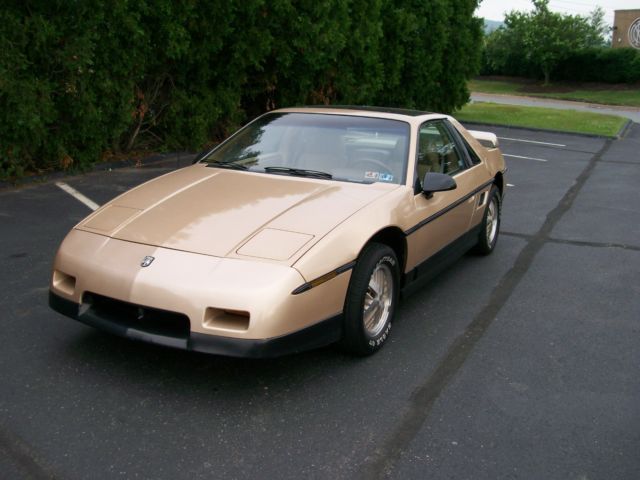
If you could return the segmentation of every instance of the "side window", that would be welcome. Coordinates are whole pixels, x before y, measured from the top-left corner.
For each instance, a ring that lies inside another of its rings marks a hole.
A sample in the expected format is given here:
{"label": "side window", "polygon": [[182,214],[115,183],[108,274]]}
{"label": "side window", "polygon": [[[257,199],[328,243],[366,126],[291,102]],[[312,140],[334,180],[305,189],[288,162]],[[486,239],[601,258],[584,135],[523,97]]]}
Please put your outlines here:
{"label": "side window", "polygon": [[481,163],[481,160],[477,153],[474,150],[469,144],[465,138],[461,135],[459,136],[462,140],[468,153],[470,160],[473,165],[477,165]]}
{"label": "side window", "polygon": [[418,166],[418,178],[421,182],[427,172],[431,172],[442,173],[450,175],[454,175],[466,168],[464,158],[452,136],[448,130],[442,122],[434,121],[436,122],[428,122],[422,125],[419,130],[417,168]]}

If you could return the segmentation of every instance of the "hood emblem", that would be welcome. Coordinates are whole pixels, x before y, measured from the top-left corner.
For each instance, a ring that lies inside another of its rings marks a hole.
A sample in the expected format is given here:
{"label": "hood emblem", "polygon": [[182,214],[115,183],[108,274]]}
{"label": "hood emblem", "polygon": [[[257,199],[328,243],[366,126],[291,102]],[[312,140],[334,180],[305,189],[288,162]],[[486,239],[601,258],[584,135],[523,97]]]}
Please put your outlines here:
{"label": "hood emblem", "polygon": [[140,265],[142,267],[147,267],[154,261],[155,257],[151,256],[145,256],[142,261]]}

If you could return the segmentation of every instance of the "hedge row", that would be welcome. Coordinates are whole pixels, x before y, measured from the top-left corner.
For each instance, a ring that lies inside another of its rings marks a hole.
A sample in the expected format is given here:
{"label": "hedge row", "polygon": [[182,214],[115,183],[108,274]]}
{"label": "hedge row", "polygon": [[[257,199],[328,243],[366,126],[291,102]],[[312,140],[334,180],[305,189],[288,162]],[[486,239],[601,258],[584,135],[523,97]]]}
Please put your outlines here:
{"label": "hedge row", "polygon": [[[553,79],[557,81],[599,82],[608,83],[633,83],[640,82],[640,51],[632,48],[621,48],[600,47],[577,50],[572,52],[554,70]],[[540,69],[535,65],[531,64],[521,52],[512,52],[493,48],[483,52],[481,75],[495,75],[518,76],[533,78],[541,78]],[[502,61],[496,61],[495,55],[506,55]]]}
{"label": "hedge row", "polygon": [[555,75],[560,80],[614,83],[631,83],[640,82],[640,51],[632,48],[593,48],[574,52],[566,61],[559,65]]}
{"label": "hedge row", "polygon": [[450,111],[467,101],[466,79],[478,72],[480,60],[481,21],[472,17],[478,0],[234,0],[116,0],[4,0],[0,19],[0,178],[20,176],[27,170],[85,169],[107,152],[124,152],[136,148],[170,149],[197,148],[229,133],[246,119],[273,108],[298,104],[370,104]]}

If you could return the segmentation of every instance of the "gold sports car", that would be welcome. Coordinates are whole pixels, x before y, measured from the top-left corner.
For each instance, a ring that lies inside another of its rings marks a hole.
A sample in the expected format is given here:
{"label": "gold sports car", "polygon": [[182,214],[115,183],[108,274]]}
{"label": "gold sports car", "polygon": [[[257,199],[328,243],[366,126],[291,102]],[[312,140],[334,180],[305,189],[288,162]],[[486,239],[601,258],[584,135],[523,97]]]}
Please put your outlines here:
{"label": "gold sports car", "polygon": [[472,248],[481,254],[491,254],[498,237],[506,168],[495,134],[469,131],[448,115],[406,110],[365,107],[286,108],[264,114],[203,155],[190,166],[158,177],[115,198],[75,226],[63,241],[55,258],[49,296],[52,309],[86,324],[117,335],[171,347],[241,357],[265,357],[276,356],[338,342],[349,351],[363,356],[377,351],[388,337],[401,293],[436,273],[451,260]]}

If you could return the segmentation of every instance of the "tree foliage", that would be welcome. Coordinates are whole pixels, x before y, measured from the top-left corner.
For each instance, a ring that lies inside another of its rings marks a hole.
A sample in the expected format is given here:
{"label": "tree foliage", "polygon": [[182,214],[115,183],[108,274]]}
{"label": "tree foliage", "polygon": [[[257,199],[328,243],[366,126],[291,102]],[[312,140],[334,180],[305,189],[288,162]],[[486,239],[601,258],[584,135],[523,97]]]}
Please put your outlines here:
{"label": "tree foliage", "polygon": [[106,152],[125,152],[137,148],[156,149],[196,148],[225,136],[246,119],[274,108],[304,104],[373,104],[450,111],[467,102],[466,80],[478,72],[480,57],[481,23],[472,17],[478,0],[322,0],[250,0],[221,2],[214,0],[4,0],[0,15],[0,161],[0,177],[20,176],[25,170],[80,169],[88,167]]}
{"label": "tree foliage", "polygon": [[534,10],[530,12],[513,11],[505,16],[504,26],[488,35],[485,56],[491,70],[498,71],[513,71],[517,74],[528,75],[539,72],[547,85],[557,67],[574,52],[583,49],[603,46],[605,35],[608,30],[604,22],[604,12],[599,6],[588,17],[551,12],[548,7],[549,0],[533,0]]}

